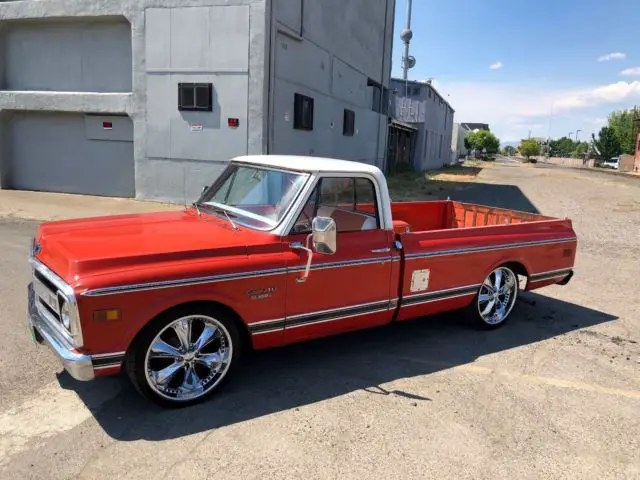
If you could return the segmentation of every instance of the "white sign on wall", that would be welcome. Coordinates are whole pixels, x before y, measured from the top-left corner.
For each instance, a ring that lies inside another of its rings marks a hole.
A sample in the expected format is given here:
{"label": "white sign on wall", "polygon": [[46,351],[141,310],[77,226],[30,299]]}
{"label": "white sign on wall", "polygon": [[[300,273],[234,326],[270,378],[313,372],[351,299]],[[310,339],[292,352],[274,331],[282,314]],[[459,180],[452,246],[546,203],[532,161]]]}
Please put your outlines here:
{"label": "white sign on wall", "polygon": [[190,131],[193,132],[202,132],[203,130],[203,125],[201,124],[190,124]]}

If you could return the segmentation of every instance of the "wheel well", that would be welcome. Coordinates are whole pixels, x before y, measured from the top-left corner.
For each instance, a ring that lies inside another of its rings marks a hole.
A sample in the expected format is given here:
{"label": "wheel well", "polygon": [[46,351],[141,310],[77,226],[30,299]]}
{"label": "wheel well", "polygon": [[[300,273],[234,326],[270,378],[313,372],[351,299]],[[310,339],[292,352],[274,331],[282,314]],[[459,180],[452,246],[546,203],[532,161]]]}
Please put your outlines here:
{"label": "wheel well", "polygon": [[143,332],[152,325],[160,317],[170,313],[175,310],[186,308],[190,308],[197,309],[198,307],[205,308],[213,308],[224,311],[236,324],[241,335],[243,344],[249,349],[253,348],[250,335],[247,326],[243,321],[239,314],[234,310],[226,305],[215,301],[195,301],[175,305],[159,313],[142,327],[136,334],[128,346],[126,355],[128,356],[133,347]]}
{"label": "wheel well", "polygon": [[516,275],[520,276],[525,277],[526,282],[525,285],[525,289],[526,287],[526,283],[528,283],[529,279],[529,274],[526,268],[522,263],[518,262],[509,262],[503,265],[504,266],[510,268]]}

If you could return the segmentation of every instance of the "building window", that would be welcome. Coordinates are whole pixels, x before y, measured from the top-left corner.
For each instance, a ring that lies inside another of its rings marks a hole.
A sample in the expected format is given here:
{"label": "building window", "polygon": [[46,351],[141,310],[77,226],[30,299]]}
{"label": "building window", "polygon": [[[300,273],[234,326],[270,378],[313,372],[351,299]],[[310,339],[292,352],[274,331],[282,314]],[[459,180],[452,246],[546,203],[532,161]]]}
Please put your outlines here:
{"label": "building window", "polygon": [[314,108],[314,99],[310,97],[301,94],[295,93],[294,98],[294,129],[311,131],[313,130]]}
{"label": "building window", "polygon": [[212,83],[178,83],[178,111],[212,111]]}
{"label": "building window", "polygon": [[428,97],[430,98],[432,97],[432,93],[430,89],[428,91]]}
{"label": "building window", "polygon": [[343,122],[343,136],[353,136],[355,132],[355,112],[348,109],[344,109]]}

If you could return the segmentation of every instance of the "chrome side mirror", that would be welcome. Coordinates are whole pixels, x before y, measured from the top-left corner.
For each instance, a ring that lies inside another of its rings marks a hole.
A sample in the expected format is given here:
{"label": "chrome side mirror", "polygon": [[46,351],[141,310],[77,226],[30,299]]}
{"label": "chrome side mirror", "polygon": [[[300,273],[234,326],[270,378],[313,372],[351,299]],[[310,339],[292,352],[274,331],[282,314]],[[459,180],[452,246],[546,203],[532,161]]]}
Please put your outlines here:
{"label": "chrome side mirror", "polygon": [[315,217],[312,222],[312,235],[313,247],[318,253],[330,255],[335,254],[337,247],[336,239],[337,229],[335,221],[331,218],[327,217]]}
{"label": "chrome side mirror", "polygon": [[[313,257],[313,251],[323,254],[331,255],[336,252],[336,239],[337,229],[335,221],[331,218],[323,217],[315,217],[312,222],[312,233],[307,236],[306,245],[304,245],[300,242],[295,242],[289,245],[291,249],[301,250],[307,253],[307,261],[304,272],[300,277],[296,278],[297,283],[303,283],[308,279]],[[313,250],[308,244],[313,241]]]}

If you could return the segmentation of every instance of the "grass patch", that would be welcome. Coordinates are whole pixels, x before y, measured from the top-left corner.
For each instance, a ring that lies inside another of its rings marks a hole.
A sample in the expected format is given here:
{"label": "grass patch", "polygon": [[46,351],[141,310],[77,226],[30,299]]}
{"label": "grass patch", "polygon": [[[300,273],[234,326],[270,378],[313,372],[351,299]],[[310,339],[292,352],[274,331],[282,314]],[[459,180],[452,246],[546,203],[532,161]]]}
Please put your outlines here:
{"label": "grass patch", "polygon": [[432,200],[449,195],[458,190],[466,188],[468,183],[474,182],[482,169],[492,165],[492,163],[478,160],[467,160],[463,164],[444,167],[440,169],[423,172],[405,172],[396,174],[387,178],[388,185],[391,198],[396,201],[427,200]]}

